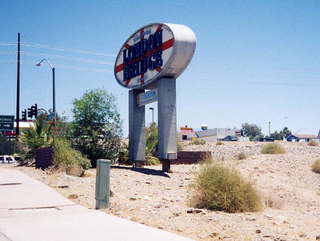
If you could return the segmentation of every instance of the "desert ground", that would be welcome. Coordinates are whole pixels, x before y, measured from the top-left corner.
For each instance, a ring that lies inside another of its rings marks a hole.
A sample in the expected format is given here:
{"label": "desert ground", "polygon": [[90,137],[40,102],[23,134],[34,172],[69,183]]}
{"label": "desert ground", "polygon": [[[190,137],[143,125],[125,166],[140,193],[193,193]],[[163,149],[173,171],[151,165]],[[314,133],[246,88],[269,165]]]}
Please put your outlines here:
{"label": "desert ground", "polygon": [[[259,212],[233,214],[192,208],[189,201],[193,191],[190,187],[199,169],[200,164],[186,165],[172,165],[172,173],[161,173],[161,166],[149,166],[143,169],[133,169],[128,166],[114,166],[111,170],[111,186],[112,194],[110,207],[102,211],[117,216],[198,240],[253,240],[257,241],[284,240],[290,241],[297,240],[320,240],[320,175],[310,171],[313,161],[320,158],[320,146],[309,146],[305,143],[280,143],[286,150],[286,154],[261,154],[260,150],[264,143],[242,142],[225,142],[223,146],[208,142],[204,145],[184,145],[184,150],[202,150],[211,151],[215,160],[222,162],[239,170],[242,176],[254,183],[264,200],[264,209]],[[73,201],[89,208],[95,208],[95,169],[89,169],[84,177],[69,176],[64,173],[50,170],[43,171],[28,167],[14,167],[43,182],[54,188],[63,195]],[[247,158],[243,160],[237,160],[236,155],[241,152],[245,152]]]}

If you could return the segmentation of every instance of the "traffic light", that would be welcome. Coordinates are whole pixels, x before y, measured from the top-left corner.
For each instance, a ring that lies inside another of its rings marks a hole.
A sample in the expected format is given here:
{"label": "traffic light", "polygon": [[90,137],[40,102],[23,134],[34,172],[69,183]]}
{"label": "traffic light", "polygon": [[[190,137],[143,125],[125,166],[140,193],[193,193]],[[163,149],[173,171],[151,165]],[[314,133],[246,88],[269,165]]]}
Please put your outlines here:
{"label": "traffic light", "polygon": [[36,104],[31,107],[32,109],[32,113],[35,118],[37,118],[38,115],[38,111],[37,104]]}
{"label": "traffic light", "polygon": [[33,116],[33,111],[32,107],[30,108],[28,108],[28,112],[27,115],[28,113],[28,118],[32,118]]}
{"label": "traffic light", "polygon": [[37,118],[38,112],[37,104],[33,105],[32,104],[31,108],[28,108],[28,118],[33,118],[33,117]]}
{"label": "traffic light", "polygon": [[23,121],[27,121],[27,115],[26,117],[27,113],[26,108],[23,112],[22,110],[22,119]]}

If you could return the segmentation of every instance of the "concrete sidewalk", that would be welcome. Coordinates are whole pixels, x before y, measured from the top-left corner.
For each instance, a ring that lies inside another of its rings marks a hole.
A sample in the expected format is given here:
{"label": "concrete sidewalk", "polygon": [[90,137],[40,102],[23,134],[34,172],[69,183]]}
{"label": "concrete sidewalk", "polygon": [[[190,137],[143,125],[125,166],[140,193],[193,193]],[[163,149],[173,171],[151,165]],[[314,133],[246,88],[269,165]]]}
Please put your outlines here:
{"label": "concrete sidewalk", "polygon": [[104,241],[155,241],[159,240],[182,241],[190,241],[190,239],[186,238],[150,227],[113,216],[100,211],[91,210],[76,204],[65,198],[55,191],[41,182],[34,180],[26,175],[12,168],[4,168],[0,166],[0,241]]}

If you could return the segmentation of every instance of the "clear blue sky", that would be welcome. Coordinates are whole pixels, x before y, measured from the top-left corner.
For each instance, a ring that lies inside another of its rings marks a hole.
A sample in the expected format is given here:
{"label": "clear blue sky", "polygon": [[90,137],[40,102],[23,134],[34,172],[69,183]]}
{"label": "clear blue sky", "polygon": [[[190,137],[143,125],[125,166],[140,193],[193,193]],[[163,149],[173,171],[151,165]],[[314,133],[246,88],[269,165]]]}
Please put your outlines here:
{"label": "clear blue sky", "polygon": [[[126,134],[128,127],[128,90],[120,86],[116,81],[113,74],[113,64],[117,53],[124,41],[135,31],[144,25],[155,22],[178,23],[188,25],[195,33],[198,41],[195,56],[185,72],[177,79],[177,114],[178,126],[187,124],[197,129],[202,124],[208,124],[209,128],[220,127],[240,127],[243,122],[257,123],[266,134],[270,120],[272,131],[281,129],[285,125],[297,133],[317,134],[320,127],[319,93],[320,89],[320,1],[316,0],[300,1],[296,0],[244,1],[193,1],[173,0],[154,1],[108,0],[76,1],[72,0],[56,1],[31,0],[2,1],[0,9],[0,75],[1,91],[0,114],[15,114],[16,72],[16,45],[9,45],[16,42],[17,32],[21,32],[22,51],[21,64],[21,108],[26,108],[37,102],[40,107],[48,109],[52,107],[52,91],[51,72],[48,66],[35,67],[36,63],[43,58],[49,59],[56,67],[56,101],[57,111],[71,118],[72,99],[80,97],[87,89],[104,88],[116,96]],[[146,113],[146,123],[151,121],[151,113],[148,109]]]}

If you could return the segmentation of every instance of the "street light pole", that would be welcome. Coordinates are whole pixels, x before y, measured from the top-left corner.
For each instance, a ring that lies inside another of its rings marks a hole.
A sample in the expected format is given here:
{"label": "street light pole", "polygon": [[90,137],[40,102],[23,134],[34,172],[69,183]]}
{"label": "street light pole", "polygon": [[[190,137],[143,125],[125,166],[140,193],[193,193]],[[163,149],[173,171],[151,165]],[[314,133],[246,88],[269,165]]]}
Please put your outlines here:
{"label": "street light pole", "polygon": [[43,59],[37,64],[35,65],[40,66],[42,62],[46,62],[49,66],[52,71],[52,82],[53,94],[52,99],[53,97],[53,108],[54,120],[54,124],[56,124],[56,113],[55,96],[55,68],[47,59]]}

